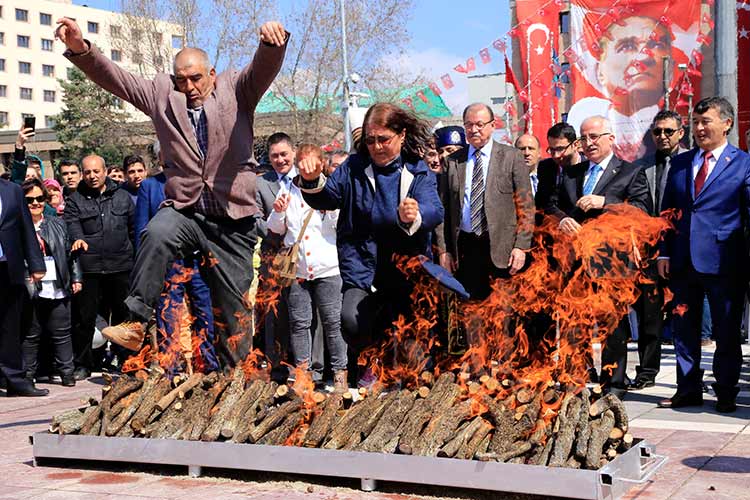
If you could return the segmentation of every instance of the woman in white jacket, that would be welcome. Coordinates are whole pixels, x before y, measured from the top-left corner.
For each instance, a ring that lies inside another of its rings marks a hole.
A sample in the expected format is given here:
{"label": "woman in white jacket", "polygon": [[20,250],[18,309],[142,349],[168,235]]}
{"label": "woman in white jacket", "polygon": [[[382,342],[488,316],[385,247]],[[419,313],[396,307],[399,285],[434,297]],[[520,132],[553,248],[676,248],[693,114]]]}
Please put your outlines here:
{"label": "woman in white jacket", "polygon": [[[341,281],[336,243],[336,227],[339,211],[325,211],[313,210],[305,201],[298,187],[292,184],[288,190],[282,186],[273,206],[273,210],[267,220],[268,230],[284,236],[284,246],[292,247],[301,232],[306,218],[311,215],[299,246],[297,281],[284,291],[288,303],[291,344],[296,366],[310,366],[311,352],[311,329],[314,306],[318,310],[334,375],[334,390],[341,392],[347,390],[347,345],[341,333]],[[297,149],[297,162],[306,157],[316,156],[322,161],[322,151],[318,146],[311,144],[301,144]]]}

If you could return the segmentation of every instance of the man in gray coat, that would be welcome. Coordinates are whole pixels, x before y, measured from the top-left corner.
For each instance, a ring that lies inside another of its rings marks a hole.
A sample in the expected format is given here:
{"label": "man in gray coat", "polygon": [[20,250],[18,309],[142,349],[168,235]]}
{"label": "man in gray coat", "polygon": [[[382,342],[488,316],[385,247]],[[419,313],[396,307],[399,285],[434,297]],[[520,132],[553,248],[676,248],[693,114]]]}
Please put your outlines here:
{"label": "man in gray coat", "polygon": [[278,22],[269,22],[260,27],[260,44],[251,63],[239,72],[230,70],[217,75],[204,50],[186,47],[175,56],[174,75],[160,74],[150,81],[124,70],[101,54],[97,48],[84,39],[76,22],[68,17],[58,20],[57,37],[67,46],[66,57],[98,85],[133,105],[151,118],[162,149],[167,202],[151,221],[142,236],[126,302],[133,320],[107,329],[104,335],[116,343],[132,348],[140,345],[144,337],[142,323],[150,318],[163,285],[164,275],[176,257],[198,250],[206,257],[206,280],[211,290],[212,302],[222,316],[215,322],[219,340],[217,352],[223,364],[232,366],[244,357],[252,345],[251,317],[245,301],[252,279],[252,256],[256,240],[255,159],[253,155],[253,121],[255,108],[281,68],[289,35]]}
{"label": "man in gray coat", "polygon": [[506,278],[517,272],[525,265],[527,251],[531,248],[535,210],[528,170],[520,152],[514,148],[497,143],[491,139],[494,128],[494,114],[489,106],[479,103],[468,105],[463,114],[468,146],[448,156],[445,161],[445,171],[441,178],[440,190],[445,211],[444,223],[436,229],[441,266],[454,273],[474,299],[484,299],[490,294],[490,278]]}

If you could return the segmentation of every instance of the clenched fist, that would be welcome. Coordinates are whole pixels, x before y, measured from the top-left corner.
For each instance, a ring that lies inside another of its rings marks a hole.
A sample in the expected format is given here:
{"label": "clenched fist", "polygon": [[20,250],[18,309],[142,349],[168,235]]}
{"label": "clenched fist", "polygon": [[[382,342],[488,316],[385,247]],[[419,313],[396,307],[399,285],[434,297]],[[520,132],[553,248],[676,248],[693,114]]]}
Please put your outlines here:
{"label": "clenched fist", "polygon": [[404,198],[400,204],[398,209],[399,213],[399,218],[402,223],[406,224],[410,224],[416,221],[419,212],[419,204],[415,199],[411,198]]}
{"label": "clenched fist", "polygon": [[72,19],[64,17],[57,20],[58,26],[55,32],[55,37],[64,43],[66,47],[76,54],[85,53],[89,48],[84,40],[82,33],[77,23]]}
{"label": "clenched fist", "polygon": [[297,169],[301,177],[306,181],[316,181],[320,176],[323,169],[323,162],[314,155],[310,155],[303,158],[298,162]]}
{"label": "clenched fist", "polygon": [[259,32],[261,41],[265,43],[280,47],[286,43],[286,32],[282,24],[276,21],[271,21],[263,24],[260,28]]}

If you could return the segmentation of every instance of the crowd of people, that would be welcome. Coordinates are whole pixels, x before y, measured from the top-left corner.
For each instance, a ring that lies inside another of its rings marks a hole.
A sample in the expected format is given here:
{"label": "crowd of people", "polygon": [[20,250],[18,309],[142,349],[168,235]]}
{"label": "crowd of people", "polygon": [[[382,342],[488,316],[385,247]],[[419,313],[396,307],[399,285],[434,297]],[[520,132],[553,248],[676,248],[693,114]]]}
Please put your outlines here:
{"label": "crowd of people", "polygon": [[[58,166],[60,180],[42,179],[42,161],[24,151],[31,130],[20,130],[9,181],[0,181],[0,362],[8,395],[41,396],[48,392],[33,385],[39,378],[58,375],[67,387],[101,369],[115,370],[150,341],[163,352],[167,370],[218,370],[242,362],[254,346],[263,349],[273,378],[289,383],[303,369],[321,387],[329,377],[336,392],[373,382],[374,373],[355,364],[362,351],[382,341],[396,319],[410,314],[412,286],[393,256],[420,256],[443,267],[475,302],[488,298],[494,280],[508,280],[527,269],[536,229],[550,221],[570,239],[614,205],[626,203],[655,218],[672,208],[680,214],[674,228],[652,252],[640,296],[605,342],[601,365],[613,368],[590,375],[616,396],[653,386],[660,367],[663,330],[669,324],[677,356],[677,392],[659,405],[673,408],[703,404],[701,324],[710,314],[715,345],[713,386],[719,412],[734,412],[741,364],[741,320],[747,287],[747,232],[750,213],[750,156],[726,142],[735,119],[731,103],[720,97],[703,99],[693,109],[694,150],[685,151],[683,118],[672,110],[659,111],[650,129],[657,153],[632,164],[617,157],[613,128],[606,116],[588,116],[577,131],[567,123],[554,124],[547,133],[546,160],[538,138],[523,133],[512,147],[493,140],[495,117],[490,105],[474,102],[463,111],[463,125],[433,129],[411,111],[386,102],[370,106],[354,135],[354,150],[325,153],[318,145],[298,142],[283,131],[268,136],[266,170],[253,160],[253,110],[280,68],[289,34],[275,21],[261,26],[259,48],[249,66],[217,75],[204,50],[185,48],[174,59],[174,74],[146,80],[124,71],[83,38],[75,21],[63,17],[57,30],[71,61],[98,84],[152,117],[158,141],[155,150],[160,168],[150,172],[141,156],[125,156],[121,166],[108,166],[94,151],[78,161],[62,160]],[[260,255],[258,297],[274,297],[255,327],[250,293],[255,252]],[[637,324],[639,365],[632,380],[627,375],[627,342]],[[687,306],[674,316],[664,303],[666,286],[674,292],[673,303]]]}

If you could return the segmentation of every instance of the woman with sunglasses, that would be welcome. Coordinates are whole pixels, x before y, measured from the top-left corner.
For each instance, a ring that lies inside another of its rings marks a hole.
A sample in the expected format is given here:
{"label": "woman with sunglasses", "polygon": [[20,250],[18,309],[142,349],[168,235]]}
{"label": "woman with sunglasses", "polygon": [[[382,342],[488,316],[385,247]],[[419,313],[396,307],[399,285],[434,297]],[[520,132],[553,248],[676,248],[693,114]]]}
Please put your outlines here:
{"label": "woman with sunglasses", "polygon": [[43,335],[51,337],[54,350],[55,365],[62,377],[62,386],[75,386],[71,326],[71,296],[81,290],[83,276],[77,260],[73,255],[66,225],[62,219],[57,217],[45,217],[43,213],[46,204],[49,200],[49,195],[45,187],[39,179],[31,179],[24,182],[22,186],[25,198],[36,232],[38,242],[44,256],[46,273],[43,279],[31,287],[31,322],[29,330],[23,342],[23,348],[27,379],[33,379],[36,372],[40,341]]}
{"label": "woman with sunglasses", "polygon": [[[396,264],[394,256],[431,255],[431,232],[443,221],[443,208],[438,195],[435,176],[421,159],[431,138],[429,127],[410,112],[388,103],[377,103],[366,112],[359,149],[328,178],[322,174],[323,163],[309,157],[298,164],[299,176],[296,180],[308,205],[319,210],[340,210],[337,232],[337,246],[343,287],[342,330],[347,343],[355,354],[382,340],[384,332],[400,314],[408,316],[411,303],[409,297],[411,286]],[[359,383],[366,385],[375,381],[367,376]]]}

